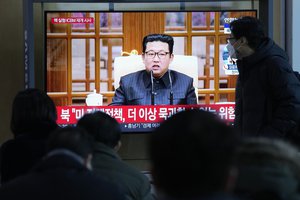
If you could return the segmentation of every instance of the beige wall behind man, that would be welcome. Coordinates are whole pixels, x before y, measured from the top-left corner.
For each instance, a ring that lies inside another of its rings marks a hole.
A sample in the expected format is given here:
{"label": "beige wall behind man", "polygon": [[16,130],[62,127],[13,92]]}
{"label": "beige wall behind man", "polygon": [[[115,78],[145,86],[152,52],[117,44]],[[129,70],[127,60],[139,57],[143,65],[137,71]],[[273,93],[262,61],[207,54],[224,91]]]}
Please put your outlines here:
{"label": "beige wall behind man", "polygon": [[1,0],[0,3],[0,45],[0,70],[1,68],[0,78],[1,82],[0,87],[1,94],[0,95],[0,145],[7,139],[12,137],[12,135],[9,127],[10,125],[11,107],[12,101],[16,93],[24,87],[24,83],[23,56],[23,20],[22,22],[23,15],[22,4],[22,0]]}

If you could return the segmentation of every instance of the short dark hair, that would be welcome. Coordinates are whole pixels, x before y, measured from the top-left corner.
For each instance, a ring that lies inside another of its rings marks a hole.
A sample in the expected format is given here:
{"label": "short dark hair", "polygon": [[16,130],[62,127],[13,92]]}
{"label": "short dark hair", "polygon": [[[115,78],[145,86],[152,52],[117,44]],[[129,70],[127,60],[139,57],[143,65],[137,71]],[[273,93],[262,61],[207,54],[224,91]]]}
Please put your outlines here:
{"label": "short dark hair", "polygon": [[91,136],[83,129],[77,127],[73,127],[69,126],[70,127],[59,128],[55,130],[55,131],[51,133],[47,141],[47,152],[49,152],[56,149],[66,149],[71,151],[77,154],[83,158],[87,158],[90,153],[91,155],[93,151],[92,147],[93,143],[93,140]]}
{"label": "short dark hair", "polygon": [[15,136],[19,134],[25,133],[29,131],[29,132],[33,129],[44,124],[47,124],[53,127],[53,130],[56,126],[57,114],[55,105],[51,98],[47,94],[47,93],[41,90],[37,89],[27,89],[22,91],[21,91],[15,96],[12,107],[11,129]]}
{"label": "short dark hair", "polygon": [[263,25],[260,20],[257,19],[253,17],[247,16],[245,16],[231,22],[230,25],[230,29],[233,35],[236,39],[241,39],[239,38],[244,37],[248,40],[248,45],[255,50],[261,44],[262,40],[266,37],[264,31]]}
{"label": "short dark hair", "polygon": [[146,46],[148,42],[160,41],[168,44],[169,48],[170,56],[173,52],[174,40],[172,36],[164,34],[150,34],[146,36],[143,39],[143,52],[144,54],[146,50]]}
{"label": "short dark hair", "polygon": [[86,114],[78,121],[77,126],[83,128],[90,134],[94,137],[95,141],[103,143],[108,146],[112,148],[114,148],[118,143],[121,137],[121,129],[119,123],[113,118],[104,112],[98,111],[97,112]]}
{"label": "short dark hair", "polygon": [[162,123],[160,127],[151,135],[149,147],[150,158],[153,165],[153,175],[154,183],[166,193],[172,197],[181,198],[192,198],[196,196],[209,194],[224,190],[233,159],[234,152],[238,137],[231,126],[228,126],[215,115],[206,111],[196,110],[187,110],[176,114]]}

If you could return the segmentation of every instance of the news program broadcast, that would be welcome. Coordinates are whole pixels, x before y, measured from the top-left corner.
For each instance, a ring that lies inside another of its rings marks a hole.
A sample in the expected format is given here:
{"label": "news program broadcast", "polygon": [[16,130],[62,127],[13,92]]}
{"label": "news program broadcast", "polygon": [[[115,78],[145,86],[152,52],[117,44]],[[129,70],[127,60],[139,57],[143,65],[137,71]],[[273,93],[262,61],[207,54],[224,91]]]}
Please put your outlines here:
{"label": "news program broadcast", "polygon": [[123,132],[150,132],[159,126],[161,122],[176,113],[188,109],[199,109],[213,112],[229,123],[233,123],[234,117],[235,86],[238,72],[228,55],[226,48],[227,40],[229,33],[228,24],[233,20],[242,16],[256,16],[256,10],[222,11],[169,11],[165,12],[141,11],[79,11],[45,11],[44,17],[45,23],[45,87],[48,94],[54,101],[57,107],[58,117],[58,124],[63,125],[75,124],[86,113],[101,111],[106,113],[115,118],[121,125]]}

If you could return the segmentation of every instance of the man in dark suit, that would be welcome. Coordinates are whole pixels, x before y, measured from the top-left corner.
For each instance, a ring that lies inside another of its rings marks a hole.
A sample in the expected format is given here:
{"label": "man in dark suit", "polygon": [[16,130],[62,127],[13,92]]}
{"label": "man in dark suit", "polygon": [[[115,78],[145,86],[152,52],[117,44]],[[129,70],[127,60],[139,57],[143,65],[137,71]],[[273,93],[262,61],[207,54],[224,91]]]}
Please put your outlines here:
{"label": "man in dark suit", "polygon": [[123,76],[120,81],[120,86],[116,90],[111,105],[152,105],[187,104],[197,104],[195,89],[193,86],[193,79],[186,75],[169,69],[169,65],[172,61],[174,56],[173,53],[173,49],[174,41],[172,36],[161,34],[152,34],[144,37],[143,42],[143,51],[142,56],[145,66],[145,70],[140,71]]}
{"label": "man in dark suit", "polygon": [[55,199],[60,200],[66,199],[79,200],[85,199],[86,200],[121,200],[125,199],[117,187],[94,174],[90,171],[92,154],[92,140],[86,132],[78,128],[70,128],[72,127],[58,130],[54,134],[50,135],[48,142],[49,153],[35,166],[31,172],[24,176],[21,176],[11,181],[4,184],[0,187],[0,199],[3,200],[26,199],[37,200],[51,200]]}

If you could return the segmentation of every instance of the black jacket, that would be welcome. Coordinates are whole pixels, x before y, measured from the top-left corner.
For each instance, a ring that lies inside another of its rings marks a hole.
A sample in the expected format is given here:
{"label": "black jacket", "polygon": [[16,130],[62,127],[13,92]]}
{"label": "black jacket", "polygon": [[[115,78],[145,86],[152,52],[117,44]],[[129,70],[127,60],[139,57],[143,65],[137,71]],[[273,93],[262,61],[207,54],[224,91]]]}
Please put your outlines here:
{"label": "black jacket", "polygon": [[92,164],[94,172],[99,175],[104,175],[103,177],[107,180],[119,186],[127,197],[126,200],[150,200],[154,199],[151,193],[151,186],[148,178],[136,169],[123,162],[119,156],[115,151],[115,150],[111,148],[100,142],[96,142],[94,148],[93,159]]}
{"label": "black jacket", "polygon": [[236,90],[235,128],[243,135],[250,136],[290,137],[288,135],[295,130],[296,125],[299,121],[300,115],[300,82],[296,77],[288,61],[287,54],[270,39],[266,38],[255,52],[254,54],[237,61],[239,73]]}
{"label": "black jacket", "polygon": [[66,199],[75,200],[125,200],[118,187],[106,181],[100,177],[94,174],[74,158],[66,155],[54,155],[44,159],[36,165],[32,171],[26,175],[17,178],[4,184],[0,188],[0,199],[3,200],[27,199],[36,200],[68,200]]}
{"label": "black jacket", "polygon": [[20,133],[14,138],[7,141],[1,145],[0,152],[0,169],[1,183],[4,183],[17,177],[25,174],[45,155],[46,151],[46,141],[50,133],[57,128],[56,124],[46,122],[44,123],[36,123],[35,126],[21,134]]}
{"label": "black jacket", "polygon": [[[170,105],[170,98],[171,86],[173,91],[173,105],[188,104],[197,104],[197,100],[195,90],[193,86],[193,79],[186,75],[176,71],[170,69],[170,76],[172,80],[172,86],[167,72],[158,80],[155,79],[153,83],[153,89],[155,93],[154,97],[155,105]],[[120,87],[116,89],[115,94],[110,105],[151,105],[151,91],[152,87],[150,74],[145,71],[147,70],[141,70],[121,77],[120,83]]]}

